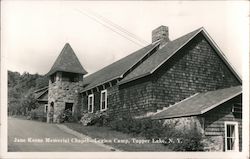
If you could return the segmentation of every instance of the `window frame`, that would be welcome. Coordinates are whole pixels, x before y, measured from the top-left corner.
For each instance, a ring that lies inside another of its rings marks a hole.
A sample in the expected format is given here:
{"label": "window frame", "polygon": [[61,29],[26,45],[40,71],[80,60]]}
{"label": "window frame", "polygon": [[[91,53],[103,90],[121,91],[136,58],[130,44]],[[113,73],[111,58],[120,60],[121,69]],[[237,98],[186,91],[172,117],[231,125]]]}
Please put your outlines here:
{"label": "window frame", "polygon": [[[93,113],[94,111],[94,94],[90,94],[89,96],[88,94],[88,113]],[[92,110],[90,111],[89,112],[90,108],[90,99],[92,96],[92,101],[91,102],[92,106]]]}
{"label": "window frame", "polygon": [[[100,111],[103,111],[107,110],[107,89],[103,90],[102,90],[100,94]],[[105,107],[103,110],[102,105],[102,100],[103,102],[102,95],[104,92],[105,94],[105,100],[104,98],[105,103]]]}
{"label": "window frame", "polygon": [[[239,129],[238,124],[238,122],[232,121],[225,121],[224,125],[225,129],[224,135],[225,143],[225,151],[228,152],[239,152],[239,138],[238,127]],[[235,141],[235,146],[233,150],[228,150],[227,147],[227,138],[228,140],[227,131],[227,126],[229,125],[233,125],[235,130],[235,139],[234,143]]]}

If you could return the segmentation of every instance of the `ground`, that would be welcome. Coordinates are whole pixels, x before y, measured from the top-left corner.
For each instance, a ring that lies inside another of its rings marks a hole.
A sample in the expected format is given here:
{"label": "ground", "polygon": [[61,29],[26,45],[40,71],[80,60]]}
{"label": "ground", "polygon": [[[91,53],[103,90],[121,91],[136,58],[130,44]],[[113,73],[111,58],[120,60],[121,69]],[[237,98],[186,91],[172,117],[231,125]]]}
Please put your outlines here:
{"label": "ground", "polygon": [[[50,124],[41,122],[15,118],[9,117],[8,120],[8,151],[13,152],[67,152],[65,151],[72,152],[91,152],[96,151],[100,152],[105,151],[110,151],[110,149],[99,145],[94,143],[75,143],[75,141],[79,141],[79,138],[69,133],[63,131],[55,124]],[[53,141],[48,139],[48,138],[53,139],[58,139]],[[71,141],[73,138],[73,142]]]}
{"label": "ground", "polygon": [[157,142],[156,138],[154,143],[151,139],[149,139],[136,135],[128,134],[112,130],[108,127],[88,126],[83,126],[82,124],[76,123],[66,123],[63,125],[65,125],[71,129],[83,134],[87,135],[93,138],[110,140],[113,142],[107,143],[109,142],[105,143],[105,144],[109,145],[121,151],[135,152],[148,151],[162,151],[160,152],[173,151],[167,146],[165,146],[161,143]]}
{"label": "ground", "polygon": [[[23,119],[10,117],[8,119],[8,151],[13,152],[66,152],[64,151],[73,152],[91,152],[114,151],[155,151],[169,151],[168,147],[158,143],[147,143],[145,138],[135,136],[111,130],[107,127],[88,126],[84,126],[80,124],[76,123],[54,124],[50,124],[42,122]],[[87,138],[91,139],[112,141],[104,144],[96,143],[76,143],[71,141],[72,139],[74,140],[78,139],[80,141]],[[46,140],[46,138],[57,139],[53,142],[50,140]]]}

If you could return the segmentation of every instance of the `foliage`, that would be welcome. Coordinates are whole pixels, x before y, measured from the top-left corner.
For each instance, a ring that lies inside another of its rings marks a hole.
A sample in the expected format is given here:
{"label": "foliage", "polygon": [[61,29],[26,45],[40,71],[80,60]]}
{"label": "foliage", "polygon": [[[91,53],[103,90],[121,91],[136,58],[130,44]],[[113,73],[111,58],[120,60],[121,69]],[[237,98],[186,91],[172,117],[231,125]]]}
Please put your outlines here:
{"label": "foliage", "polygon": [[118,131],[120,131],[126,133],[131,133],[131,134],[143,136],[149,139],[152,138],[160,138],[164,134],[165,128],[163,125],[164,124],[160,121],[154,120],[148,119],[150,118],[135,119],[128,115],[124,115],[116,119],[112,120],[109,125],[110,125],[111,129]]}
{"label": "foliage", "polygon": [[48,86],[49,80],[50,79],[46,76],[39,76],[36,80],[36,89],[42,88]]}
{"label": "foliage", "polygon": [[40,107],[39,107],[35,109],[33,109],[27,113],[27,119],[33,120],[37,120],[44,121],[45,123],[46,119],[46,112],[45,114],[44,110],[42,106]]}
{"label": "foliage", "polygon": [[68,109],[66,110],[61,111],[58,117],[59,121],[59,123],[68,122],[74,122],[75,120],[72,114],[72,111]]}
{"label": "foliage", "polygon": [[172,150],[177,151],[203,151],[204,149],[204,143],[202,142],[203,138],[201,133],[195,128],[194,129],[184,130],[186,131],[173,129],[170,134],[169,132],[167,137],[172,139],[175,141],[179,140],[181,142],[177,142],[171,143],[171,146]]}
{"label": "foliage", "polygon": [[8,71],[8,114],[11,115],[27,115],[27,111],[29,111],[32,109],[36,108],[37,106],[35,103],[35,98],[33,95],[34,90],[44,87],[48,85],[48,79],[47,77],[36,74],[30,74],[27,72],[23,72],[25,73],[21,74],[17,72]]}
{"label": "foliage", "polygon": [[21,103],[20,103],[22,107],[29,111],[38,107],[39,106],[37,102],[33,92],[32,91],[31,89],[22,99],[21,97]]}
{"label": "foliage", "polygon": [[108,124],[109,120],[109,118],[106,112],[102,111],[100,111],[102,112],[98,111],[95,113],[83,113],[83,116],[81,118],[80,123],[84,125],[85,126],[90,125],[103,126]]}
{"label": "foliage", "polygon": [[202,151],[204,147],[203,143],[202,142],[202,134],[198,132],[196,128],[184,131],[175,129],[175,123],[169,123],[165,126],[161,121],[148,118],[135,119],[128,115],[123,115],[120,117],[112,120],[109,125],[111,129],[125,133],[134,135],[144,137],[148,139],[161,139],[165,142],[163,144],[168,146],[174,151]]}

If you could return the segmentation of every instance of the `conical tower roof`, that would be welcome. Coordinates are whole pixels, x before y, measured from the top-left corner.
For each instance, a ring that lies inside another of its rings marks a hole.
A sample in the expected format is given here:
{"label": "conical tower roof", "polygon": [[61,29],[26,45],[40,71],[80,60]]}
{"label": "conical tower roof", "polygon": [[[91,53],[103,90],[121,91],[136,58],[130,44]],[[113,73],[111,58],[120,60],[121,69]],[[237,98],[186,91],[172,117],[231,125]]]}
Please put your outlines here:
{"label": "conical tower roof", "polygon": [[60,54],[53,65],[49,72],[47,74],[48,76],[53,74],[54,73],[58,71],[70,72],[72,73],[87,74],[87,72],[82,66],[76,55],[73,50],[69,44],[70,43],[66,43]]}

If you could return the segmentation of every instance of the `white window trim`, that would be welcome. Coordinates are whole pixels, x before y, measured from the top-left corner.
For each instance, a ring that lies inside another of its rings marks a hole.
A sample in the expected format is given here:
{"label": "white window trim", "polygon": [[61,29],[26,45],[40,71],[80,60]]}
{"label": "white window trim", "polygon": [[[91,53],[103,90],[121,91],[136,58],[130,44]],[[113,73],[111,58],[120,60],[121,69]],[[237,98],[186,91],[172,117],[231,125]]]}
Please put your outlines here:
{"label": "white window trim", "polygon": [[[102,90],[100,96],[101,96],[100,99],[100,111],[103,111],[107,110],[107,94],[107,90]],[[105,93],[106,94],[105,97],[105,107],[106,108],[102,109],[102,94]]]}
{"label": "white window trim", "polygon": [[[225,121],[224,128],[225,126],[225,137],[224,135],[225,141],[225,151],[228,152],[238,152],[239,150],[239,139],[238,126],[238,122],[230,121]],[[235,138],[236,136],[235,141],[235,150],[227,150],[227,125],[234,125],[235,127]]]}
{"label": "white window trim", "polygon": [[[93,113],[94,109],[94,94],[90,94],[89,96],[88,94],[88,111],[89,113]],[[90,111],[89,112],[90,105],[90,97],[92,97],[92,104],[91,102],[92,106],[92,110]]]}

